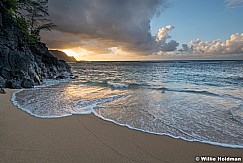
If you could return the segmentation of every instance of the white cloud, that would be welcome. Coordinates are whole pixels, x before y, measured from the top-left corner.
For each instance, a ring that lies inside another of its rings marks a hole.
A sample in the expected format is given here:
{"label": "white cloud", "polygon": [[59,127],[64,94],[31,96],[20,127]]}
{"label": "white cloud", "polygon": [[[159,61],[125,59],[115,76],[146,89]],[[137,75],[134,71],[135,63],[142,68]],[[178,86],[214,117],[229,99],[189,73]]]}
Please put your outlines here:
{"label": "white cloud", "polygon": [[158,45],[157,55],[158,54],[162,55],[161,54],[161,53],[175,51],[179,45],[180,44],[175,41],[176,40],[171,40],[168,42],[166,41],[172,37],[167,33],[175,28],[171,25],[167,25],[167,26],[160,28],[158,34],[156,36],[156,41]]}
{"label": "white cloud", "polygon": [[223,42],[219,40],[205,41],[207,42],[202,41],[199,39],[190,42],[189,45],[190,46],[193,53],[196,54],[239,54],[243,53],[243,33],[236,33],[231,35],[230,39]]}
{"label": "white cloud", "polygon": [[169,38],[170,38],[172,37],[168,35],[168,31],[170,31],[174,29],[174,26],[170,25],[167,25],[167,26],[160,28],[158,33],[156,37],[156,41],[165,41]]}
{"label": "white cloud", "polygon": [[243,7],[243,0],[225,0],[225,3],[227,7],[232,8],[239,7]]}

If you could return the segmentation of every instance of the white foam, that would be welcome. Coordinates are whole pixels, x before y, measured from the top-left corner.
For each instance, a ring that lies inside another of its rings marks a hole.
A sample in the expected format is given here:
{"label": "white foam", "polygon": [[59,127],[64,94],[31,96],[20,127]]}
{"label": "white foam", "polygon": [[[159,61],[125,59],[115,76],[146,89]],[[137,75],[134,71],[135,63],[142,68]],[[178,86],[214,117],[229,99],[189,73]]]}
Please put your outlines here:
{"label": "white foam", "polygon": [[17,91],[12,94],[11,100],[14,105],[18,107],[16,108],[18,108],[31,115],[35,117],[42,118],[60,118],[72,115],[73,114],[64,114],[60,116],[46,116],[38,115],[33,113],[29,110],[25,108],[18,103],[16,99],[16,94],[20,92],[25,90],[26,89],[21,89]]}
{"label": "white foam", "polygon": [[92,110],[92,113],[96,116],[106,121],[111,122],[118,125],[126,127],[130,129],[131,129],[147,133],[152,134],[158,135],[167,136],[177,139],[181,139],[189,142],[199,142],[213,145],[225,147],[230,148],[243,148],[243,145],[236,145],[221,143],[209,141],[203,140],[191,139],[187,139],[183,137],[171,135],[172,134],[162,133],[153,132],[141,129],[133,127],[127,124],[125,124],[119,123],[113,120],[109,119],[106,118],[102,116],[96,112],[94,111],[96,110]]}
{"label": "white foam", "polygon": [[[26,90],[28,89],[21,89],[17,91],[12,94],[11,100],[14,105],[18,108],[31,115],[35,117],[42,118],[59,118],[69,116],[73,114],[65,114],[58,116],[46,116],[38,115],[33,113],[29,110],[23,106],[20,105],[16,99],[16,94],[22,91]],[[38,89],[50,86],[57,85],[63,83],[69,82],[71,80],[68,78],[64,79],[58,79],[60,80],[52,79],[44,79],[42,84],[29,89],[27,90],[38,90]]]}
{"label": "white foam", "polygon": [[114,88],[120,88],[121,89],[122,88],[126,88],[130,86],[128,84],[120,83],[107,82],[108,85]]}
{"label": "white foam", "polygon": [[123,95],[115,95],[113,96],[112,96],[104,98],[93,100],[80,100],[73,104],[72,107],[73,111],[72,114],[91,114],[93,111],[97,106],[97,105],[112,101],[116,99],[121,97]]}
{"label": "white foam", "polygon": [[91,114],[92,110],[97,107],[97,102],[90,103],[90,101],[82,100],[81,100],[77,102],[72,105],[73,113],[74,114]]}
{"label": "white foam", "polygon": [[230,110],[231,115],[232,113],[233,118],[239,122],[243,123],[243,104],[242,104],[237,107],[231,108]]}

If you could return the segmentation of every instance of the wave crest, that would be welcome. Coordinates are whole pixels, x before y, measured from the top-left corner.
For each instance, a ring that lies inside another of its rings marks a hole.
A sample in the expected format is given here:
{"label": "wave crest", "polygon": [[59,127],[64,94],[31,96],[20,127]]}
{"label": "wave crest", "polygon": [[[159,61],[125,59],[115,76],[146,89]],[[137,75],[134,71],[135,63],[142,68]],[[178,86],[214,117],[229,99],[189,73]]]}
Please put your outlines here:
{"label": "wave crest", "polygon": [[123,88],[128,88],[129,86],[129,84],[119,83],[107,82],[108,86],[112,86],[111,87],[120,89]]}
{"label": "wave crest", "polygon": [[164,93],[166,91],[177,92],[190,93],[199,94],[213,96],[221,96],[218,94],[206,91],[200,90],[196,90],[182,89],[171,89],[163,87],[158,89],[159,90],[160,90]]}

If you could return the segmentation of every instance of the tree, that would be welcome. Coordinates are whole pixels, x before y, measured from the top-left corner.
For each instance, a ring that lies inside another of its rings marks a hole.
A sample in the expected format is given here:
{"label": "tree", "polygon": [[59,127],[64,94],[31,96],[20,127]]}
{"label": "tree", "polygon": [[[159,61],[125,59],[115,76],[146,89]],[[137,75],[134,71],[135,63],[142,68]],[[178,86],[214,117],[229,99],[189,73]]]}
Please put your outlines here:
{"label": "tree", "polygon": [[48,10],[48,0],[0,0],[0,9],[8,11],[13,17],[15,21],[20,28],[20,30],[24,33],[25,37],[29,43],[35,43],[35,42],[40,40],[40,31],[43,30],[50,30],[54,28],[55,26],[52,22],[51,20],[47,19],[49,15]]}
{"label": "tree", "polygon": [[49,17],[48,8],[48,0],[19,0],[18,3],[19,9],[20,7],[20,12],[26,20],[28,25],[28,29],[31,36],[35,38],[36,40],[40,40],[40,31],[43,30],[50,30],[54,28],[55,26],[50,19],[47,19],[48,15]]}
{"label": "tree", "polygon": [[15,12],[17,8],[16,2],[17,4],[16,0],[0,0],[0,7],[6,10],[11,13]]}

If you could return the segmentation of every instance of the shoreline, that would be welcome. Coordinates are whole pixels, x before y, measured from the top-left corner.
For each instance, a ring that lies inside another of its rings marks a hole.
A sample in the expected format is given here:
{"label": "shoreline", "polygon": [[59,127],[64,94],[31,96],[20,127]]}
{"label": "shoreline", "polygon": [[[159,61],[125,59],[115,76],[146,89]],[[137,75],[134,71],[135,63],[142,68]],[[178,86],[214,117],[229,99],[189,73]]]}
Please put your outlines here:
{"label": "shoreline", "polygon": [[243,150],[238,148],[229,148],[218,146],[197,142],[191,142],[180,139],[176,139],[168,136],[151,134],[121,126],[101,119],[92,114],[90,115],[76,115],[60,118],[49,119],[37,118],[30,115],[14,106],[10,100],[13,93],[19,90],[14,90],[6,89],[7,94],[0,95],[0,162],[87,162],[174,162],[195,162],[195,156],[209,156],[216,157],[220,156],[239,157],[243,158]]}

